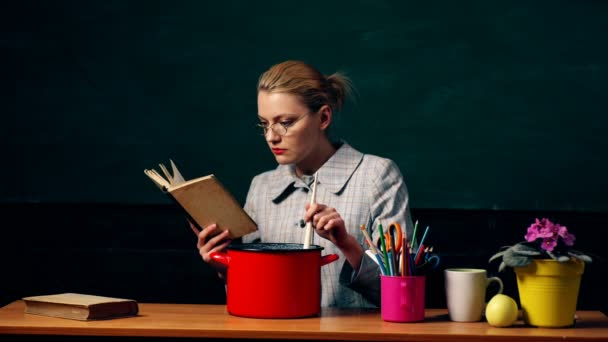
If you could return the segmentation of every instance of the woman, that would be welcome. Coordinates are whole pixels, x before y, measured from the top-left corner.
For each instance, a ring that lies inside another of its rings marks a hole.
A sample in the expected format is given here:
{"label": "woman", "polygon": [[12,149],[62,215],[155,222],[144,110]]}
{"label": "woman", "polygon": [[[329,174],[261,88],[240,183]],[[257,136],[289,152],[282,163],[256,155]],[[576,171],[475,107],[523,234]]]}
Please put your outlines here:
{"label": "woman", "polygon": [[[276,169],[256,176],[252,181],[244,208],[258,225],[259,231],[243,237],[243,242],[261,241],[268,242],[303,243],[305,234],[304,223],[311,220],[316,234],[314,244],[324,247],[324,254],[337,253],[342,260],[322,267],[322,306],[360,307],[380,304],[379,267],[369,258],[364,256],[365,239],[359,227],[362,223],[371,230],[373,238],[377,237],[376,226],[398,222],[410,234],[412,228],[407,189],[398,167],[391,160],[359,152],[343,141],[332,141],[328,133],[334,114],[340,110],[351,91],[350,80],[338,73],[326,77],[310,65],[297,61],[287,61],[273,66],[261,75],[258,84],[258,114],[261,130],[279,165]],[[218,227],[211,225],[198,233],[198,247],[204,261],[211,263],[222,273],[221,266],[213,263],[209,256],[211,252],[228,247],[227,231],[208,239]],[[316,204],[308,205],[314,173],[318,173]]]}

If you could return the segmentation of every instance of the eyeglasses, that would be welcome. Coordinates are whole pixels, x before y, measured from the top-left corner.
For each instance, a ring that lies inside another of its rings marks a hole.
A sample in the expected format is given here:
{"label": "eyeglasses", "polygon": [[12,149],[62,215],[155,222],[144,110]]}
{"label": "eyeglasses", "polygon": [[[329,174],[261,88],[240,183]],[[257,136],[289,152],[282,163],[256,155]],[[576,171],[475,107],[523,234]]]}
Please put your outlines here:
{"label": "eyeglasses", "polygon": [[302,119],[313,112],[309,112],[303,115],[302,115],[295,119],[285,119],[279,122],[276,122],[270,125],[260,123],[255,125],[262,130],[261,136],[267,136],[268,130],[272,130],[276,134],[282,137],[287,134],[289,128]]}

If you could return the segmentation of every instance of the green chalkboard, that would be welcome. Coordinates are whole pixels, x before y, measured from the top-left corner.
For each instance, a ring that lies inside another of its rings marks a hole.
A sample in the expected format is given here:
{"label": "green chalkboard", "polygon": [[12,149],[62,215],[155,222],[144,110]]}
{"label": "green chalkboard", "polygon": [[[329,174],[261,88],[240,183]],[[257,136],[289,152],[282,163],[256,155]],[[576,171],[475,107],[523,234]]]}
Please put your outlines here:
{"label": "green chalkboard", "polygon": [[157,203],[166,201],[142,172],[173,157],[188,178],[214,172],[243,201],[253,175],[276,166],[272,156],[253,126],[256,120],[255,88],[258,75],[272,64],[288,59],[303,59],[327,73],[341,70],[351,77],[358,91],[357,102],[349,103],[336,120],[336,131],[356,149],[394,159],[404,173],[414,208],[608,210],[606,81],[608,76],[608,2],[604,1],[469,1],[273,1],[35,1],[15,2],[0,12],[2,23],[3,124],[0,129],[4,160],[0,175],[4,183],[0,198],[2,202],[78,202]]}

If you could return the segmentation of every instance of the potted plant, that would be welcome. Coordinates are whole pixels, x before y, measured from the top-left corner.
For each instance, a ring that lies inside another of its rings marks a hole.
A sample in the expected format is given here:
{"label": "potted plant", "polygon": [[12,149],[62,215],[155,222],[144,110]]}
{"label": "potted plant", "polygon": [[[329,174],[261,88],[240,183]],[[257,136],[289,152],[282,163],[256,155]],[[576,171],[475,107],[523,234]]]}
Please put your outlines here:
{"label": "potted plant", "polygon": [[517,283],[524,322],[530,325],[544,327],[561,327],[573,325],[581,277],[585,263],[590,263],[593,259],[585,254],[572,248],[575,241],[575,236],[569,232],[567,228],[551,221],[547,218],[537,219],[528,228],[523,241],[511,246],[505,246],[497,253],[490,258],[489,262],[502,258],[498,271],[502,271],[507,267],[513,267],[517,278]]}

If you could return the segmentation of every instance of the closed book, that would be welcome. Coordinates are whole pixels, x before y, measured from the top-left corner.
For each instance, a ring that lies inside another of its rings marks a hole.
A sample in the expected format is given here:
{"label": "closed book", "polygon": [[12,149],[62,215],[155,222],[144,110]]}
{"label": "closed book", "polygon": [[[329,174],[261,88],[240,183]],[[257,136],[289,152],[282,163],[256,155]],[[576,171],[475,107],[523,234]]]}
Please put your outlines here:
{"label": "closed book", "polygon": [[182,208],[189,220],[198,228],[202,229],[212,224],[217,224],[216,234],[228,230],[230,239],[235,239],[257,230],[257,225],[228,190],[213,173],[209,175],[189,180],[184,179],[174,162],[171,160],[172,175],[163,164],[159,164],[164,177],[154,169],[145,169],[144,173],[165,193],[178,205]]}
{"label": "closed book", "polygon": [[91,295],[75,293],[64,293],[60,294],[46,295],[26,297],[22,298],[25,303],[25,313],[39,315],[70,319],[79,320],[98,320],[137,315],[139,311],[138,304],[135,300]]}

